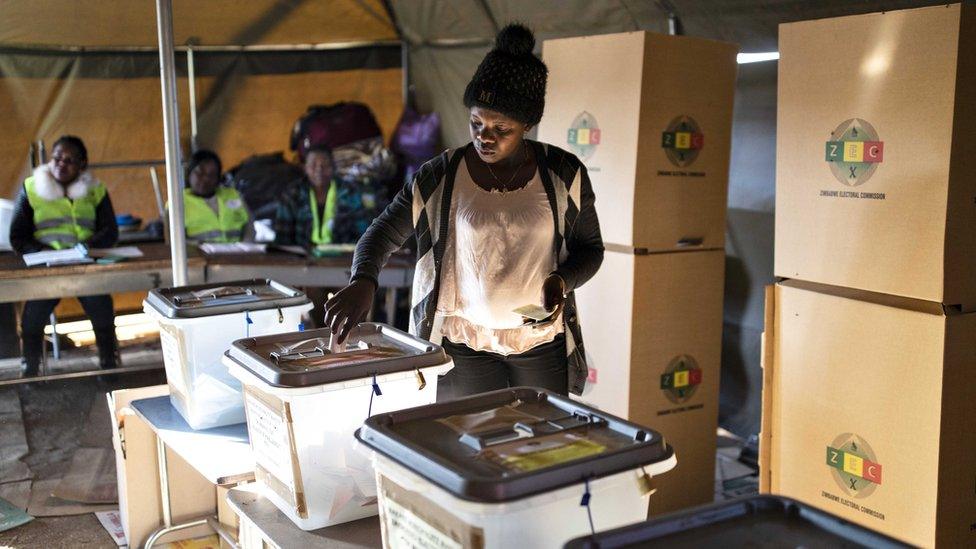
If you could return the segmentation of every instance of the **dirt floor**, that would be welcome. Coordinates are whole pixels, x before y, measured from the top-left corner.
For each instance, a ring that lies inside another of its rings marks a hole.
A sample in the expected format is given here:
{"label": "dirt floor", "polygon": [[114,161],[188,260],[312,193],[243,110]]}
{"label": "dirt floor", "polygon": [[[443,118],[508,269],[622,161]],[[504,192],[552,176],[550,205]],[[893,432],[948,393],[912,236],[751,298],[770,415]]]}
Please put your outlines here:
{"label": "dirt floor", "polygon": [[[111,448],[111,427],[105,395],[109,390],[166,383],[164,373],[160,370],[119,375],[117,379],[109,381],[102,378],[82,378],[0,387],[0,493],[18,493],[11,488],[30,486],[32,504],[39,496],[42,502],[48,494],[38,494],[39,486],[46,488],[60,479],[78,448]],[[36,517],[32,522],[0,533],[0,548],[39,548],[72,547],[115,548],[115,543],[92,512],[68,516]],[[13,504],[23,507],[27,503],[20,501]],[[12,413],[19,408],[19,414]]]}

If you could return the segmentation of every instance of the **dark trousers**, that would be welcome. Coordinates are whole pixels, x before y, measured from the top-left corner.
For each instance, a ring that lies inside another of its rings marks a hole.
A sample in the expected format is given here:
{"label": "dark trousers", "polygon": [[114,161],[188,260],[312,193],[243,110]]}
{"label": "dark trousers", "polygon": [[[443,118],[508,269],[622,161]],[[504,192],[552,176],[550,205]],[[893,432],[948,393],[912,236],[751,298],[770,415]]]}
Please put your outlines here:
{"label": "dark trousers", "polygon": [[564,334],[559,334],[552,342],[540,345],[521,354],[504,355],[474,350],[462,344],[456,344],[445,339],[441,344],[454,361],[454,368],[438,381],[438,401],[518,386],[540,387],[562,395],[568,395],[568,363]]}
{"label": "dark trousers", "polygon": [[[110,368],[116,365],[117,344],[114,331],[114,316],[113,301],[111,295],[98,295],[77,297],[92,323],[99,351],[100,364],[104,368]],[[25,303],[21,321],[22,352],[28,373],[35,373],[41,357],[43,342],[43,330],[60,299],[29,301]]]}

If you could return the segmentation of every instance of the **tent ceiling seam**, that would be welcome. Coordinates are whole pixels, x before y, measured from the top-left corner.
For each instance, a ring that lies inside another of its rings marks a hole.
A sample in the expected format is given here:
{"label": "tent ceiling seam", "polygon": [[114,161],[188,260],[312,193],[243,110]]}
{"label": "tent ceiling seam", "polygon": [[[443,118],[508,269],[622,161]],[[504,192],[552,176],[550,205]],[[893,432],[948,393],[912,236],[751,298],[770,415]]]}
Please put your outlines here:
{"label": "tent ceiling seam", "polygon": [[[204,52],[233,52],[300,51],[341,50],[381,46],[398,47],[402,44],[400,40],[376,40],[310,44],[272,45],[252,45],[248,46],[232,45],[225,46],[201,45],[193,45],[192,49],[197,53]],[[37,45],[10,45],[0,46],[0,54],[9,53],[108,53],[158,52],[158,48],[154,46],[100,47],[49,45],[35,44]],[[174,46],[174,52],[186,52],[192,46]]]}

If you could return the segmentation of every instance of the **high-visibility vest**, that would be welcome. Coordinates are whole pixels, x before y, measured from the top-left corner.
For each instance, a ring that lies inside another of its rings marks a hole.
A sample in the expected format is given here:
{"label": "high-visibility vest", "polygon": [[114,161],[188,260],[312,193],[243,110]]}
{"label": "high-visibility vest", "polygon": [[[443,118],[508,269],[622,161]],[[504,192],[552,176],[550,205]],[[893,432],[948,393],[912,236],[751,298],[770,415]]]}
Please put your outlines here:
{"label": "high-visibility vest", "polygon": [[323,219],[319,219],[318,205],[314,188],[310,186],[309,191],[309,202],[312,212],[312,218],[313,224],[312,228],[311,241],[313,245],[328,244],[332,244],[332,223],[337,211],[337,193],[335,181],[332,181],[328,190],[325,205]]}
{"label": "high-visibility vest", "polygon": [[192,193],[191,188],[184,189],[184,213],[187,238],[198,241],[224,243],[241,241],[244,234],[244,229],[249,220],[249,216],[241,197],[235,189],[220,186],[215,193],[218,200],[218,211],[214,212],[204,199]]}
{"label": "high-visibility vest", "polygon": [[107,190],[101,182],[97,182],[83,197],[76,199],[64,197],[53,200],[45,199],[37,193],[34,177],[32,176],[25,180],[24,184],[29,204],[33,210],[33,219],[35,227],[34,238],[56,250],[70,248],[89,239],[95,231],[96,215],[97,206],[107,194]]}

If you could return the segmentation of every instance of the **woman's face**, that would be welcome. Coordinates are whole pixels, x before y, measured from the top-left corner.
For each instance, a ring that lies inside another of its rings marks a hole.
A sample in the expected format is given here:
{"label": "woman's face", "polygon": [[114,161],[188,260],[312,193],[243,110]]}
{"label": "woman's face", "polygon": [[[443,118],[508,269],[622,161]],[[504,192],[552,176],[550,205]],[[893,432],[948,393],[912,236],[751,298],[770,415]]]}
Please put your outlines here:
{"label": "woman's face", "polygon": [[192,191],[195,195],[208,197],[214,194],[219,181],[219,176],[217,163],[212,160],[205,160],[194,167],[189,176],[189,183]]}
{"label": "woman's face", "polygon": [[469,130],[478,156],[485,162],[491,164],[504,160],[520,150],[524,135],[531,127],[495,111],[474,106],[470,110]]}
{"label": "woman's face", "polygon": [[50,165],[51,171],[54,177],[59,183],[67,185],[74,181],[85,168],[88,163],[82,159],[78,150],[74,147],[70,145],[59,144],[54,147],[50,161]]}
{"label": "woman's face", "polygon": [[304,168],[306,174],[311,183],[318,188],[323,188],[328,186],[333,176],[333,172],[331,160],[326,152],[320,151],[315,151],[308,154],[305,161]]}

